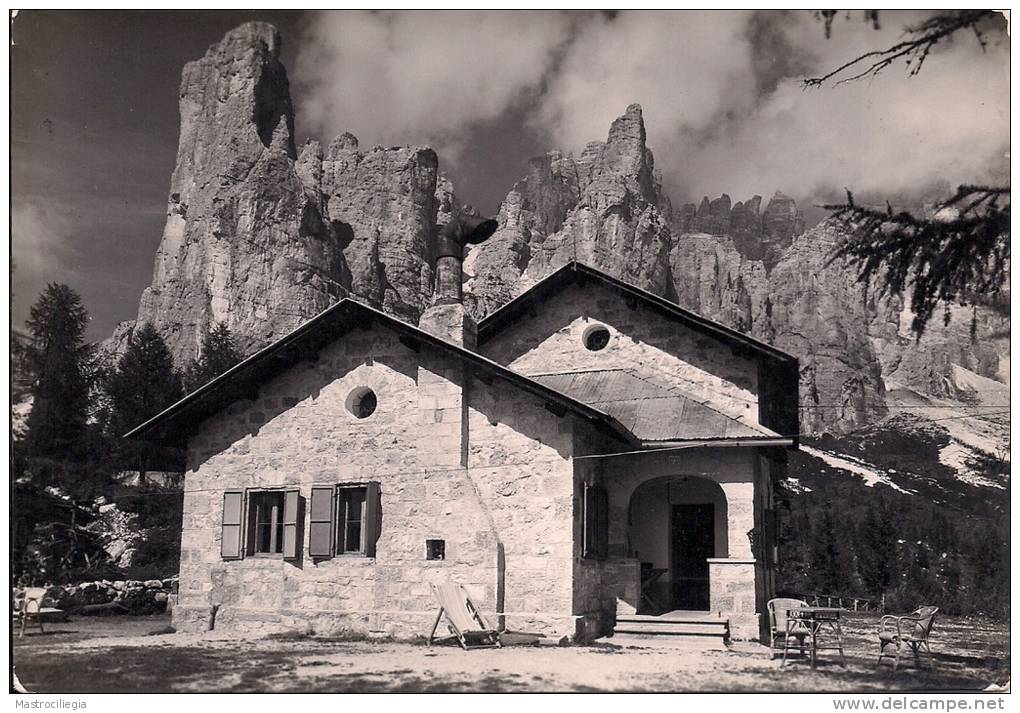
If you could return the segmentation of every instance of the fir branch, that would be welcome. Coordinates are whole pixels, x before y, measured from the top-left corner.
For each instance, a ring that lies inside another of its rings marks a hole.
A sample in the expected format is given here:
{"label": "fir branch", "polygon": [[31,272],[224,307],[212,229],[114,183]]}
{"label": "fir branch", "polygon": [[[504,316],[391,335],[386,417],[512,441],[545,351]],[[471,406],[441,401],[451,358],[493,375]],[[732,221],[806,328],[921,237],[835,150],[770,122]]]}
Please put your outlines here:
{"label": "fir branch", "polygon": [[[983,50],[987,46],[979,25],[996,13],[991,10],[966,10],[940,13],[917,25],[904,29],[904,40],[886,49],[868,52],[848,61],[822,76],[803,79],[805,87],[819,87],[842,74],[854,72],[835,81],[837,85],[875,76],[899,60],[905,59],[911,76],[918,74],[930,53],[935,46],[960,30],[973,29]],[[826,11],[832,14],[824,14],[826,37],[830,37],[833,11]],[[873,14],[866,17],[878,26],[878,14],[871,10]]]}
{"label": "fir branch", "polygon": [[[869,285],[877,283],[884,292],[900,295],[909,290],[914,318],[912,328],[920,336],[939,305],[984,303],[993,300],[1008,283],[1010,252],[1010,193],[1009,188],[965,185],[959,187],[954,195],[937,206],[932,218],[918,217],[906,211],[894,212],[890,204],[883,210],[856,205],[848,189],[846,203],[822,206],[832,212],[832,218],[847,228],[848,234],[837,246],[827,264],[843,259],[857,268],[859,281]],[[944,321],[950,321],[947,309]]]}

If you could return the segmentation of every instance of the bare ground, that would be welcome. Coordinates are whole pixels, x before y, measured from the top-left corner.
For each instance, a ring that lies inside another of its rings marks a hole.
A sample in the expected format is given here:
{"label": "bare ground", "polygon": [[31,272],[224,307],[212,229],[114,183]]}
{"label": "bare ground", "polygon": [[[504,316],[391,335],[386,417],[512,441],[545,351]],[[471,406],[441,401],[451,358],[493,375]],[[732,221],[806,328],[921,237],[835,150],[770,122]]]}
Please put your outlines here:
{"label": "bare ground", "polygon": [[738,644],[725,651],[618,646],[609,638],[587,647],[528,646],[466,652],[454,647],[380,641],[355,641],[298,634],[255,637],[220,631],[199,634],[151,633],[165,631],[170,622],[167,616],[80,618],[68,623],[46,625],[46,633],[32,632],[14,640],[14,667],[21,684],[33,692],[345,692],[608,691],[888,691],[979,690],[1009,680],[1009,624],[943,619],[938,623],[932,641],[937,667],[934,673],[908,666],[895,673],[888,666],[875,670],[877,617],[850,614],[846,623],[847,668],[838,665],[835,652],[827,652],[814,672],[805,661],[794,661],[782,669],[763,646]]}

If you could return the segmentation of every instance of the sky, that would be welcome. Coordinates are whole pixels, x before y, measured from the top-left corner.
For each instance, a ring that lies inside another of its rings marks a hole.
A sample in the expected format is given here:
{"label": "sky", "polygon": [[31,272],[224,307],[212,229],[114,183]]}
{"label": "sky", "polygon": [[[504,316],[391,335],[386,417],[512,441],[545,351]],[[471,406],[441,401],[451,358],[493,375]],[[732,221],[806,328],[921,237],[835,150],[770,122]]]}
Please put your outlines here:
{"label": "sky", "polygon": [[153,258],[161,235],[178,134],[177,92],[182,68],[238,23],[258,18],[279,27],[295,106],[297,139],[316,138],[324,143],[345,130],[357,135],[362,145],[428,144],[435,148],[461,199],[492,215],[516,180],[525,174],[527,159],[550,150],[579,151],[589,141],[604,140],[610,123],[635,101],[643,106],[648,138],[667,191],[676,205],[726,193],[736,201],[781,190],[807,208],[840,198],[847,187],[860,197],[907,204],[947,194],[959,183],[1007,181],[1009,141],[1009,47],[1003,24],[988,28],[984,50],[971,33],[936,48],[915,78],[900,64],[869,81],[804,91],[802,77],[817,75],[863,52],[892,45],[925,14],[882,12],[878,31],[856,14],[836,18],[830,39],[811,12],[372,12],[28,12],[21,12],[12,23],[11,84],[12,255],[14,260],[12,324],[19,327],[47,281],[66,282],[79,292],[92,317],[88,338],[105,339],[118,321],[135,317],[139,295],[151,280]]}

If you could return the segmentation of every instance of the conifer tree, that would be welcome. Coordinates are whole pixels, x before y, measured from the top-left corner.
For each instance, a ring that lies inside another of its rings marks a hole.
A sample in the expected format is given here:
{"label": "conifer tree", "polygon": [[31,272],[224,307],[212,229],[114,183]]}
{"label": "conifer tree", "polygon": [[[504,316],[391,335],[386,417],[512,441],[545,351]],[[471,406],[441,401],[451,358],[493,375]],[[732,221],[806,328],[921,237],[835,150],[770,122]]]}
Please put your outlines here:
{"label": "conifer tree", "polygon": [[200,356],[187,368],[184,379],[186,390],[190,392],[198,388],[226,371],[241,361],[242,356],[236,347],[229,329],[225,323],[219,323],[204,336]]}
{"label": "conifer tree", "polygon": [[79,295],[67,285],[50,283],[32,307],[26,325],[31,333],[31,341],[24,350],[23,357],[32,379],[33,406],[27,421],[26,452],[29,456],[65,461],[73,460],[81,450],[87,427],[89,404],[89,392],[92,380],[92,346],[86,343],[84,337],[88,316]]}
{"label": "conifer tree", "polygon": [[[110,410],[107,426],[108,433],[117,438],[154,416],[182,397],[181,377],[174,365],[170,350],[157,330],[151,324],[145,324],[134,332],[129,339],[127,348],[107,382],[106,387]],[[153,449],[145,443],[118,441],[122,466],[145,472]]]}

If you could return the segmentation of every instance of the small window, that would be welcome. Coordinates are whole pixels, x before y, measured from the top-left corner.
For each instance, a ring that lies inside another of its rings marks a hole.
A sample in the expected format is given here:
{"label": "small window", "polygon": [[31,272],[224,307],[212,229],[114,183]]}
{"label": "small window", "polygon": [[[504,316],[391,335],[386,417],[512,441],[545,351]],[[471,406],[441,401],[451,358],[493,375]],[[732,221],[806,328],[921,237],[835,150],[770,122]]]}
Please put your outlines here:
{"label": "small window", "polygon": [[606,327],[599,325],[595,325],[590,327],[584,332],[583,339],[584,346],[591,351],[599,351],[603,349],[608,345],[610,338],[610,333]]}
{"label": "small window", "polygon": [[337,555],[357,554],[372,558],[376,558],[376,545],[380,535],[381,521],[381,490],[378,481],[355,485],[317,485],[312,487],[310,521],[309,554],[317,563]]}
{"label": "small window", "polygon": [[304,502],[298,489],[252,490],[245,491],[228,491],[224,493],[222,524],[221,557],[226,560],[241,559],[249,556],[280,557],[286,560],[295,560],[300,558],[300,544],[303,536]]}
{"label": "small window", "polygon": [[284,520],[283,514],[284,504],[284,491],[279,491],[252,493],[250,499],[251,524],[253,528],[254,554],[283,554]]}
{"label": "small window", "polygon": [[608,554],[608,534],[609,528],[608,513],[608,491],[603,487],[586,483],[583,485],[582,518],[582,557],[592,559],[605,559]]}
{"label": "small window", "polygon": [[372,415],[377,407],[377,397],[374,391],[367,387],[359,387],[351,392],[346,401],[346,407],[350,413],[359,419],[364,419]]}
{"label": "small window", "polygon": [[426,540],[426,550],[427,560],[445,560],[445,540],[437,539]]}
{"label": "small window", "polygon": [[366,521],[365,515],[366,503],[366,487],[341,487],[338,491],[338,527],[336,540],[338,554],[351,553],[364,553],[365,534],[364,529]]}

